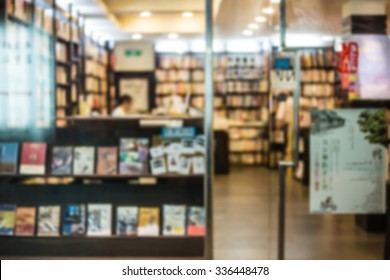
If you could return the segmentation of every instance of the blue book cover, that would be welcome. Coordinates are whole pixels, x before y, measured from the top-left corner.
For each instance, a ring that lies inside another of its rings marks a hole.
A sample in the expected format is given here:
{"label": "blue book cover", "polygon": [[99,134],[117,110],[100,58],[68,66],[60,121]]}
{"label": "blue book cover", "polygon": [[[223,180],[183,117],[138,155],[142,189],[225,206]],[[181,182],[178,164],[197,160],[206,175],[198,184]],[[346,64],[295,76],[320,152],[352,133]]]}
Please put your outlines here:
{"label": "blue book cover", "polygon": [[14,233],[15,217],[16,205],[12,204],[0,204],[0,236],[12,236]]}
{"label": "blue book cover", "polygon": [[18,160],[18,144],[16,143],[0,143],[0,174],[16,174],[17,172]]}
{"label": "blue book cover", "polygon": [[66,236],[76,236],[85,235],[86,231],[86,208],[84,204],[70,204],[68,205],[67,205],[64,212],[63,221],[63,235]]}

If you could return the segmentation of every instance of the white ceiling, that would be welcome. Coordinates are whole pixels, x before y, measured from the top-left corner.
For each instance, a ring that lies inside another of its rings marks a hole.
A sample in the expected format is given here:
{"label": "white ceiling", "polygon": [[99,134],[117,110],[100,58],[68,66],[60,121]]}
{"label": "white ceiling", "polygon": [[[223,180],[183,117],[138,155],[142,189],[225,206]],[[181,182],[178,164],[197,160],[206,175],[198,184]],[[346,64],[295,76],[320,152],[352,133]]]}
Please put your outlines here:
{"label": "white ceiling", "polygon": [[[177,33],[184,38],[198,38],[204,34],[205,28],[205,5],[204,0],[58,0],[61,6],[66,7],[69,3],[73,4],[75,10],[79,11],[86,19],[86,28],[94,33],[98,37],[114,40],[130,40],[133,33],[142,33],[144,40],[153,40],[165,38],[168,33]],[[320,33],[326,35],[339,35],[341,31],[341,7],[346,0],[287,0],[287,23],[289,32]],[[214,8],[215,30],[216,37],[225,38],[231,38],[244,37],[242,33],[249,23],[253,22],[256,16],[263,15],[262,8],[270,5],[270,0],[214,0]],[[279,22],[279,4],[272,4],[276,14],[267,16],[267,22],[259,24],[259,30],[255,30],[253,36],[260,38],[275,32]],[[143,11],[148,11],[152,13],[151,17],[144,18],[139,15]],[[192,12],[194,16],[190,18],[183,18],[182,13],[186,11]]]}

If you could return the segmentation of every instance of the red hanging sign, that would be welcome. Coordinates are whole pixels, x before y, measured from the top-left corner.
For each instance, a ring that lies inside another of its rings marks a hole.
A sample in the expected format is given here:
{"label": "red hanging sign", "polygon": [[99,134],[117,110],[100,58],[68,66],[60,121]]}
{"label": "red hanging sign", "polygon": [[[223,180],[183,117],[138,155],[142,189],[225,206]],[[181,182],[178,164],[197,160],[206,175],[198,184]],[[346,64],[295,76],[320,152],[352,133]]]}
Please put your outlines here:
{"label": "red hanging sign", "polygon": [[349,43],[343,43],[342,46],[342,51],[338,55],[339,71],[342,73],[355,74],[358,72],[359,64],[359,47],[357,43],[355,42],[351,42]]}

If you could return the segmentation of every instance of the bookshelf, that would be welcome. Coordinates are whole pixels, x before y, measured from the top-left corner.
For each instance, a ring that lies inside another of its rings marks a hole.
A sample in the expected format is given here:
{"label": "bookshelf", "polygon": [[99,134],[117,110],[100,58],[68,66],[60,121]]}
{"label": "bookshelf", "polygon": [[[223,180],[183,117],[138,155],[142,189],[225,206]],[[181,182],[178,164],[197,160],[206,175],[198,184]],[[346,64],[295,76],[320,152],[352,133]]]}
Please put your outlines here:
{"label": "bookshelf", "polygon": [[[49,145],[46,163],[47,175],[0,175],[0,203],[13,203],[19,205],[35,207],[45,205],[61,205],[63,210],[65,205],[72,203],[77,204],[102,203],[111,204],[114,210],[117,206],[130,205],[141,207],[159,207],[162,212],[162,205],[171,205],[204,206],[204,175],[186,175],[174,174],[152,175],[50,175],[50,152],[52,146],[118,146],[119,138],[134,137],[148,138],[151,144],[155,136],[161,134],[161,125],[151,126],[141,126],[143,120],[154,121],[162,121],[153,117],[137,118],[119,118],[99,117],[95,118],[70,116],[60,119],[67,124],[63,127],[57,127],[54,142]],[[206,258],[204,249],[207,236],[165,236],[161,234],[157,236],[115,236],[115,222],[112,223],[112,236],[93,237],[87,236],[58,236],[49,238],[37,236],[0,236],[0,255],[4,256],[23,257],[27,256],[32,257],[52,256],[61,257],[102,257],[119,256],[153,258],[189,258],[202,259]],[[203,134],[203,118],[176,118],[164,117],[168,121],[182,121],[184,126],[196,128],[197,133]],[[155,179],[150,181],[142,182],[142,179]],[[160,211],[160,222],[164,216]],[[116,220],[115,211],[112,220]],[[100,125],[105,123],[110,125]]]}
{"label": "bookshelf", "polygon": [[303,51],[301,57],[301,96],[299,134],[299,146],[300,160],[294,174],[294,178],[301,182],[307,187],[310,183],[309,176],[310,171],[309,167],[310,155],[310,120],[311,110],[316,109],[334,109],[339,107],[341,102],[341,86],[336,63],[337,63],[336,54],[333,48],[318,48]]}
{"label": "bookshelf", "polygon": [[[214,100],[215,118],[227,118],[233,125],[229,135],[236,135],[238,130],[242,130],[242,134],[257,128],[256,137],[252,142],[245,139],[233,138],[230,142],[230,162],[237,165],[257,165],[268,164],[268,156],[264,156],[267,152],[268,146],[268,132],[262,127],[268,123],[269,114],[268,110],[269,96],[269,55],[263,50],[261,53],[223,53],[215,54],[214,65],[214,81],[215,91]],[[182,55],[165,53],[158,53],[156,59],[157,68],[155,73],[156,83],[156,92],[155,99],[157,106],[167,106],[174,95],[181,97],[184,101],[188,99],[190,105],[200,110],[204,109],[204,58],[201,54],[187,53]],[[263,123],[259,128],[258,123]],[[241,127],[234,125],[239,123]]]}

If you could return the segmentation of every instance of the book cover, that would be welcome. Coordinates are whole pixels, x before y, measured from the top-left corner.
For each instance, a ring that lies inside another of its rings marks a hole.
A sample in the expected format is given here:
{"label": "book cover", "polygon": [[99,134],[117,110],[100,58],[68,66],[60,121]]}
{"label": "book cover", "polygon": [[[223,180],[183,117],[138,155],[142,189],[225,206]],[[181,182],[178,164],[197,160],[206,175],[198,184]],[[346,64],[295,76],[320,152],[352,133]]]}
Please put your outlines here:
{"label": "book cover", "polygon": [[54,147],[53,150],[51,168],[51,173],[54,175],[69,175],[72,173],[73,153],[73,148],[71,147]]}
{"label": "book cover", "polygon": [[15,225],[15,235],[18,236],[34,236],[35,234],[35,226],[36,212],[36,208],[34,207],[18,207],[16,208]]}
{"label": "book cover", "polygon": [[167,156],[168,164],[168,171],[172,173],[176,173],[179,172],[179,166],[180,158],[179,154],[170,154]]}
{"label": "book cover", "polygon": [[90,175],[94,174],[95,152],[95,148],[93,147],[75,147],[74,150],[74,158],[73,173],[76,175]]}
{"label": "book cover", "polygon": [[0,236],[12,236],[14,233],[15,217],[16,205],[12,204],[0,204]]}
{"label": "book cover", "polygon": [[205,209],[202,207],[189,207],[188,212],[187,234],[189,236],[204,236],[206,231],[205,224]]}
{"label": "book cover", "polygon": [[203,156],[198,156],[200,157],[194,157],[193,160],[193,173],[199,175],[201,175],[205,173],[205,160]]}
{"label": "book cover", "polygon": [[44,175],[45,173],[47,145],[46,143],[23,143],[22,148],[22,152],[20,170],[20,174],[37,175]]}
{"label": "book cover", "polygon": [[38,228],[37,235],[40,236],[59,236],[60,228],[60,206],[40,206],[38,209]]}
{"label": "book cover", "polygon": [[18,144],[16,143],[0,143],[0,174],[16,174],[17,172],[18,156]]}
{"label": "book cover", "polygon": [[150,162],[152,174],[155,175],[160,175],[165,174],[167,173],[166,166],[164,158],[155,158],[157,159],[152,159]]}
{"label": "book cover", "polygon": [[115,147],[99,147],[98,150],[97,170],[97,174],[102,175],[116,175],[117,173],[118,150],[116,147]]}
{"label": "book cover", "polygon": [[85,205],[83,204],[70,204],[65,207],[65,209],[63,219],[63,235],[66,236],[76,236],[85,235],[86,231],[86,212]]}
{"label": "book cover", "polygon": [[195,142],[195,152],[199,153],[203,153],[204,155],[205,151],[205,137],[202,135],[201,135],[197,136],[197,137],[194,142]]}
{"label": "book cover", "polygon": [[124,236],[136,236],[137,234],[138,216],[138,207],[118,207],[117,210],[116,232],[117,235]]}
{"label": "book cover", "polygon": [[178,168],[179,174],[185,175],[189,175],[191,170],[191,165],[192,161],[191,158],[184,157],[180,157],[179,160],[179,170]]}
{"label": "book cover", "polygon": [[170,236],[183,236],[185,235],[186,227],[185,223],[186,217],[186,206],[164,205],[163,208],[163,235]]}
{"label": "book cover", "polygon": [[160,224],[160,209],[158,208],[140,208],[139,211],[139,220],[137,232],[139,236],[159,236],[160,230],[159,226]]}
{"label": "book cover", "polygon": [[148,163],[149,145],[149,141],[150,140],[146,139],[125,138],[120,140],[120,174],[133,175],[145,175],[149,173]]}
{"label": "book cover", "polygon": [[111,221],[112,213],[112,206],[109,204],[88,204],[88,223],[87,236],[110,236],[112,232],[111,230],[112,224],[112,219]]}

